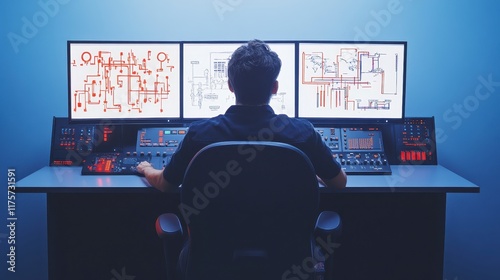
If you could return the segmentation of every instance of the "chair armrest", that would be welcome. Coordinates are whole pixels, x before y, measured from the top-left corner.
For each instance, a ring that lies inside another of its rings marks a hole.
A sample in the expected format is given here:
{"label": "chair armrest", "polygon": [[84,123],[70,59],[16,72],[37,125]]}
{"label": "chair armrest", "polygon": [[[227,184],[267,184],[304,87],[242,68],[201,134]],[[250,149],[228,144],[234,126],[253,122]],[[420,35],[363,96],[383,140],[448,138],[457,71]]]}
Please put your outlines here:
{"label": "chair armrest", "polygon": [[317,219],[315,227],[314,232],[315,237],[319,237],[325,240],[327,239],[328,235],[330,235],[330,238],[336,239],[341,236],[342,228],[342,224],[341,219],[338,213],[331,211],[324,211],[319,214]]}
{"label": "chair armrest", "polygon": [[158,236],[163,239],[164,238],[174,237],[180,234],[182,237],[183,233],[182,228],[179,218],[174,214],[170,213],[166,213],[161,215],[157,218],[155,225],[156,231]]}
{"label": "chair armrest", "polygon": [[156,219],[155,226],[157,235],[161,239],[163,247],[165,258],[167,275],[167,279],[175,279],[179,257],[181,251],[183,246],[184,240],[183,232],[181,223],[179,219],[175,214],[170,213],[166,213],[161,215]]}

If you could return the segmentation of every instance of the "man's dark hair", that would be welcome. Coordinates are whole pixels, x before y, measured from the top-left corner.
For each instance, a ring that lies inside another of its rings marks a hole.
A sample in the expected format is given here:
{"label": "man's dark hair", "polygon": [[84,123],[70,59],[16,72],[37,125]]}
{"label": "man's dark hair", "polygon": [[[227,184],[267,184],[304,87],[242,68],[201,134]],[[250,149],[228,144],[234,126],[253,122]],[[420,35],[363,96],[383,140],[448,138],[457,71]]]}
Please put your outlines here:
{"label": "man's dark hair", "polygon": [[269,102],[273,85],[279,74],[281,67],[281,61],[276,53],[270,49],[268,45],[262,41],[258,40],[252,40],[237,49],[232,55],[228,65],[228,75],[229,81],[234,90],[237,102],[246,105],[261,105]]}

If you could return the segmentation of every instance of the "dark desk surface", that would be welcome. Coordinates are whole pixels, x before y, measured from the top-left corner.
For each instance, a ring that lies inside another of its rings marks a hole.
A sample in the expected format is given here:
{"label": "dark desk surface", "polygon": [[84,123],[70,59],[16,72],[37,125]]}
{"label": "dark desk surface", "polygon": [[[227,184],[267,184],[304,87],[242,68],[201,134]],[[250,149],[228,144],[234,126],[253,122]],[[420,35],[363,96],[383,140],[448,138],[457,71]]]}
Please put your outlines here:
{"label": "dark desk surface", "polygon": [[[478,193],[480,188],[476,185],[440,165],[392,165],[392,175],[348,175],[347,188],[340,192],[359,192],[363,193],[378,192],[429,192],[452,193]],[[81,167],[50,167],[46,166],[17,182],[16,191],[20,193],[72,193],[133,192],[144,193],[158,191],[149,186],[145,178],[133,175],[81,175]],[[338,190],[322,188],[322,192],[338,192]]]}

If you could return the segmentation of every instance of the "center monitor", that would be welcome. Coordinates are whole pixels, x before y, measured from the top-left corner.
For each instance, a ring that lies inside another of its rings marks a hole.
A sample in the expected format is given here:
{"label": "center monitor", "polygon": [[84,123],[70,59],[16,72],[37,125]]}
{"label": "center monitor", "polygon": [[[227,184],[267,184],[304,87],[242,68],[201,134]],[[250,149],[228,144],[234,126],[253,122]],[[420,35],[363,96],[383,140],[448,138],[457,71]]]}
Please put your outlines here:
{"label": "center monitor", "polygon": [[298,117],[322,121],[343,121],[366,122],[381,121],[385,122],[393,120],[401,121],[404,116],[405,86],[406,42],[338,42],[319,41],[315,42],[298,42]]}
{"label": "center monitor", "polygon": [[[230,106],[235,104],[235,98],[233,93],[228,89],[228,63],[234,50],[247,42],[185,42],[183,45],[183,115],[185,119],[192,119],[209,118],[224,113]],[[281,71],[278,77],[279,87],[277,94],[271,98],[270,105],[277,114],[286,114],[291,117],[295,117],[296,100],[295,95],[295,43],[291,42],[266,42],[272,51],[276,52],[282,61]]]}

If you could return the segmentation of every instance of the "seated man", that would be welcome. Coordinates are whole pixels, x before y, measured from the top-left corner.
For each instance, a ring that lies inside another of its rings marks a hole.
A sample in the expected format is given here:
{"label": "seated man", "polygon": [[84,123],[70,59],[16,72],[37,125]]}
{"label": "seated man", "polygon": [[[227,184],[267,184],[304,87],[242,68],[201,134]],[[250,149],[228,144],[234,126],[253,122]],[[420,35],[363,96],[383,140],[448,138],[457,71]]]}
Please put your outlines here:
{"label": "seated man", "polygon": [[310,158],[320,182],[326,186],[340,189],[346,186],[347,177],[341,167],[333,158],[329,149],[311,123],[302,119],[289,118],[285,115],[277,115],[269,105],[271,96],[279,91],[277,78],[281,68],[281,61],[276,53],[270,50],[269,46],[260,40],[253,40],[238,48],[233,54],[228,64],[229,90],[235,94],[236,104],[232,106],[222,115],[192,123],[185,137],[167,166],[162,170],[156,169],[147,162],[141,162],[138,166],[138,171],[143,174],[152,186],[162,191],[168,191],[181,185],[185,171],[190,161],[199,150],[211,143],[225,141],[276,141],[290,144],[300,149]]}

